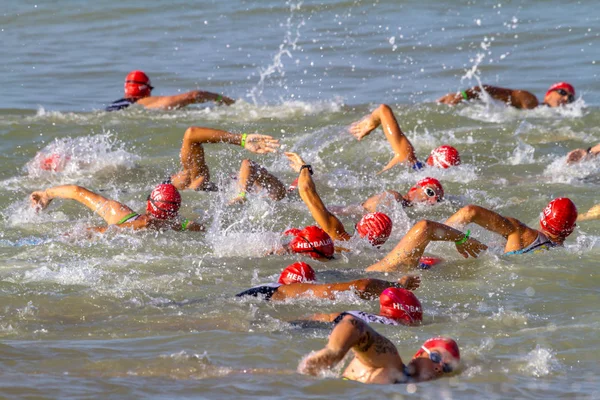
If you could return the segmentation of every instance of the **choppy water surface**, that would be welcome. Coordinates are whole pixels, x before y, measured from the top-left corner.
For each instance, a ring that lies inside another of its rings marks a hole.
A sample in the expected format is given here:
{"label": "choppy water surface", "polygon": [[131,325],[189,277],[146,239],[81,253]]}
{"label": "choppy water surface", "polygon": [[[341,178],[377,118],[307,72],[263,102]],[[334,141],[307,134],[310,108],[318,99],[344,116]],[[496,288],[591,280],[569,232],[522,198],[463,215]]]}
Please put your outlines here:
{"label": "choppy water surface", "polygon": [[[311,378],[294,373],[300,358],[324,345],[330,329],[327,325],[301,328],[289,322],[311,313],[355,309],[377,312],[377,302],[366,302],[351,294],[340,295],[336,301],[298,300],[275,305],[232,295],[254,284],[273,281],[297,256],[263,257],[263,253],[281,240],[279,233],[289,227],[309,224],[312,220],[298,197],[278,203],[253,195],[245,206],[231,209],[224,205],[235,192],[234,176],[244,156],[259,161],[287,183],[295,178],[281,154],[261,157],[227,145],[206,145],[211,172],[223,190],[217,193],[183,192],[182,214],[205,221],[207,234],[112,231],[89,239],[85,227],[103,223],[80,205],[58,200],[37,216],[28,206],[27,195],[34,190],[65,183],[80,184],[142,211],[150,188],[178,168],[178,151],[185,128],[199,124],[237,132],[257,132],[277,136],[288,150],[297,151],[314,166],[316,183],[327,205],[354,205],[388,187],[405,193],[420,177],[433,176],[441,180],[451,202],[431,208],[388,209],[396,225],[391,240],[378,251],[356,240],[353,252],[326,264],[311,260],[322,282],[365,277],[363,269],[387,253],[417,219],[443,220],[463,204],[477,203],[536,227],[540,211],[552,197],[570,196],[582,212],[599,202],[600,161],[567,167],[563,156],[571,149],[599,143],[598,16],[594,2],[422,2],[202,2],[108,2],[92,4],[63,0],[51,4],[15,3],[3,11],[0,34],[3,40],[0,110],[0,302],[0,378],[3,396],[62,398],[96,397],[193,398],[285,397],[302,399],[338,396],[411,398],[600,398],[597,358],[600,334],[598,266],[600,222],[581,222],[562,250],[517,257],[502,257],[503,239],[473,226],[472,234],[490,245],[490,251],[477,260],[463,260],[448,243],[431,245],[429,253],[446,256],[447,264],[422,273],[423,285],[416,293],[425,308],[425,324],[416,328],[375,327],[394,341],[407,361],[423,340],[442,333],[458,339],[464,362],[460,374],[439,381],[406,386],[371,386],[329,378]],[[347,132],[347,126],[381,103],[389,103],[422,159],[438,144],[449,143],[460,149],[463,165],[452,170],[407,171],[401,168],[375,176],[391,156],[380,130],[358,143]],[[136,67],[148,72],[159,96],[197,88],[223,93],[238,100],[232,107],[194,106],[174,112],[154,112],[137,109],[108,114],[97,110],[121,96],[123,76]],[[577,87],[577,102],[564,109],[513,110],[497,104],[475,104],[450,108],[432,102],[447,92],[476,85],[478,81],[529,90],[541,98],[550,84],[563,79]],[[71,158],[62,173],[40,170],[37,153],[61,153]],[[350,217],[341,218],[348,228],[356,222]]]}

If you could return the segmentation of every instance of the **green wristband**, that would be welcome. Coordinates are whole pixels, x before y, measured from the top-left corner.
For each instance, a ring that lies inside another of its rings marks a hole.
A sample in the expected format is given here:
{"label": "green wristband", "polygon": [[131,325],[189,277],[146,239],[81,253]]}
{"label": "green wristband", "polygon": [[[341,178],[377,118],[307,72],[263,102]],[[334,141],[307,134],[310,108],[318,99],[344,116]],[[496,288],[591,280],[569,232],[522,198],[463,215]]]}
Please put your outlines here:
{"label": "green wristband", "polygon": [[241,191],[238,195],[238,197],[245,198],[246,198],[246,193],[245,191]]}
{"label": "green wristband", "polygon": [[456,245],[461,245],[467,242],[469,238],[470,234],[470,230],[467,230],[467,232],[463,238],[455,242]]}
{"label": "green wristband", "polygon": [[183,232],[184,231],[187,229],[187,228],[190,222],[190,220],[189,219],[185,219],[182,223],[181,227]]}
{"label": "green wristband", "polygon": [[244,133],[241,135],[241,139],[240,146],[244,148],[245,148],[247,135],[248,134]]}
{"label": "green wristband", "polygon": [[468,100],[469,99],[466,91],[462,90],[464,91],[461,91],[461,94],[464,100]]}
{"label": "green wristband", "polygon": [[222,102],[222,97],[221,95],[217,95],[217,97],[215,101],[218,102]]}

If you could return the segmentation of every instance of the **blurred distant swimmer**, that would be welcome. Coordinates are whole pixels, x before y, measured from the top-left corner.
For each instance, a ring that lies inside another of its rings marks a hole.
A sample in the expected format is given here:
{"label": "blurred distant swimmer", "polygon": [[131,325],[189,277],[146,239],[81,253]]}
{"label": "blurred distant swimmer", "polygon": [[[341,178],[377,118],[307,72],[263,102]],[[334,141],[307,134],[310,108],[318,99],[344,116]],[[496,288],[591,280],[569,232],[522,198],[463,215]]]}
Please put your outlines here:
{"label": "blurred distant swimmer", "polygon": [[150,109],[175,109],[184,107],[190,104],[212,101],[221,104],[230,105],[234,103],[233,99],[219,94],[203,91],[196,90],[181,94],[169,96],[152,96],[151,93],[154,88],[151,84],[150,78],[142,71],[138,70],[134,70],[127,75],[124,85],[124,98],[115,101],[110,106],[106,107],[105,111],[115,111],[124,109],[134,104],[138,104]]}
{"label": "blurred distant swimmer", "polygon": [[[497,87],[489,85],[481,85],[455,93],[451,93],[444,96],[437,100],[437,102],[450,105],[455,105],[465,101],[476,99],[480,99],[484,96],[483,91],[492,98],[519,109],[532,109],[540,105],[538,99],[530,92],[523,90],[517,90]],[[575,89],[571,84],[564,82],[559,82],[552,85],[545,94],[543,103],[541,105],[552,107],[559,107],[573,102],[575,98]]]}
{"label": "blurred distant swimmer", "polygon": [[285,268],[276,283],[268,283],[256,286],[237,294],[236,297],[252,296],[256,297],[260,296],[267,300],[277,301],[300,297],[309,297],[329,299],[335,299],[337,292],[354,291],[362,298],[369,299],[375,298],[388,288],[401,288],[411,290],[417,289],[420,285],[420,276],[406,275],[394,282],[371,278],[359,279],[347,282],[327,283],[322,284],[316,283],[316,275],[311,266],[303,262],[297,262]]}
{"label": "blurred distant swimmer", "polygon": [[[392,148],[394,155],[392,159],[388,163],[379,173],[386,171],[398,164],[404,164],[409,166],[416,170],[423,168],[424,164],[418,160],[415,154],[414,147],[402,131],[391,109],[388,105],[382,104],[370,114],[364,117],[351,125],[350,132],[356,139],[360,141],[378,127],[381,126],[385,136]],[[432,151],[426,162],[429,165],[445,169],[454,166],[459,165],[461,161],[458,151],[454,147],[447,145],[442,145]]]}
{"label": "blurred distant swimmer", "polygon": [[479,206],[471,205],[462,208],[446,220],[446,224],[454,227],[461,228],[472,222],[488,230],[499,234],[508,239],[504,250],[506,255],[522,254],[544,250],[562,245],[567,237],[574,231],[578,214],[575,204],[569,198],[556,198],[545,207],[540,215],[540,230],[533,229],[513,217],[505,217],[495,212]]}
{"label": "blurred distant swimmer", "polygon": [[[237,145],[251,152],[259,154],[274,153],[279,147],[279,140],[267,135],[253,134],[236,134],[225,131],[209,128],[192,126],[188,128],[184,134],[180,155],[182,167],[181,171],[171,177],[171,182],[180,190],[186,189],[212,191],[217,190],[216,186],[210,180],[209,168],[205,160],[203,144],[214,143],[227,143]],[[248,185],[255,185],[259,187],[268,186],[278,200],[278,193],[282,192],[284,196],[286,189],[279,181],[266,171],[260,170]],[[240,172],[240,176],[251,173],[249,167],[256,164],[249,160],[243,160]]]}
{"label": "blurred distant swimmer", "polygon": [[573,150],[567,154],[566,159],[567,164],[573,164],[594,159],[600,154],[600,144],[596,144],[595,146],[592,146],[586,149],[577,149]]}
{"label": "blurred distant swimmer", "polygon": [[324,348],[310,354],[299,363],[298,372],[303,374],[316,376],[322,372],[329,371],[342,360],[351,349],[354,355],[350,363],[343,372],[342,378],[370,384],[387,384],[420,382],[436,379],[457,370],[460,362],[460,353],[458,345],[453,339],[445,337],[435,337],[425,341],[408,364],[404,364],[395,346],[389,339],[378,333],[364,321],[348,313],[334,327]]}
{"label": "blurred distant swimmer", "polygon": [[[74,200],[84,205],[104,219],[110,225],[114,225],[120,228],[131,228],[135,230],[144,229],[164,230],[169,229],[179,231],[204,231],[203,226],[187,219],[181,219],[178,214],[181,203],[181,197],[175,186],[168,184],[160,184],[148,196],[146,213],[142,214],[137,213],[127,206],[116,201],[108,199],[81,186],[71,185],[56,186],[42,191],[33,192],[30,196],[32,206],[38,210],[44,210],[54,198]],[[90,229],[97,232],[105,232],[109,227],[98,227]]]}
{"label": "blurred distant swimmer", "polygon": [[585,213],[578,215],[577,220],[578,221],[583,221],[600,219],[600,204],[597,204],[591,208]]}

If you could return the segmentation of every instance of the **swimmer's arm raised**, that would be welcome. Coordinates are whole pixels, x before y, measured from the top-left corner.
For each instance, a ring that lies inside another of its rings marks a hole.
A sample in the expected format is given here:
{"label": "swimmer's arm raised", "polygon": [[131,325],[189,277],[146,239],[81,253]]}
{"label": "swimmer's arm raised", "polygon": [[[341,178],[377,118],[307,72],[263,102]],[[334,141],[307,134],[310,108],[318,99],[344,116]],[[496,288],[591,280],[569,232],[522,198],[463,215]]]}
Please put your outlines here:
{"label": "swimmer's arm raised", "polygon": [[[426,220],[421,220],[415,224],[392,250],[383,259],[367,268],[367,271],[393,272],[398,270],[416,268],[428,244],[432,241],[450,241],[455,242],[459,241],[465,237],[464,233],[449,226],[434,221]],[[466,258],[470,256],[477,257],[479,253],[488,247],[473,238],[469,238],[465,243],[456,246],[458,252]]]}
{"label": "swimmer's arm raised", "polygon": [[[184,135],[184,141],[195,144],[212,143],[228,143],[236,145],[242,145],[243,134],[236,134],[221,130],[204,127],[192,126],[187,129]],[[252,152],[261,154],[275,152],[279,146],[279,140],[267,135],[255,134],[247,134],[245,139],[244,148]]]}
{"label": "swimmer's arm raised", "polygon": [[297,172],[299,172],[298,187],[299,194],[311,213],[317,224],[335,240],[347,240],[351,237],[345,230],[344,226],[338,218],[327,209],[317,192],[316,188],[309,171],[307,168],[301,169],[305,163],[297,153],[287,152],[285,154],[290,161],[290,166]]}
{"label": "swimmer's arm raised", "polygon": [[471,204],[464,207],[459,210],[445,221],[445,224],[452,227],[461,229],[470,223],[474,223],[494,232],[506,237],[515,232],[518,228],[511,219],[506,218],[499,214],[486,208]]}

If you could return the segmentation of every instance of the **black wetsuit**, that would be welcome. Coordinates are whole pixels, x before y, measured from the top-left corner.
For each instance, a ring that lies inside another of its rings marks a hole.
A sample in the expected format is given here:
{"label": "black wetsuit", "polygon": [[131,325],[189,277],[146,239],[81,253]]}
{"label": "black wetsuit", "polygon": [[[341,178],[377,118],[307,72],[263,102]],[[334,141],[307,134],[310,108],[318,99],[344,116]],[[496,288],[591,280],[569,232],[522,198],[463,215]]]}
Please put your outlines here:
{"label": "black wetsuit", "polygon": [[107,108],[106,106],[105,111],[109,112],[112,111],[116,111],[124,109],[135,103],[135,101],[131,99],[126,98],[122,98],[122,99],[117,100],[112,103]]}
{"label": "black wetsuit", "polygon": [[237,297],[249,296],[258,297],[259,295],[264,296],[264,300],[270,300],[273,295],[278,289],[283,284],[277,283],[268,283],[270,284],[265,284],[253,287],[244,291],[235,295]]}

